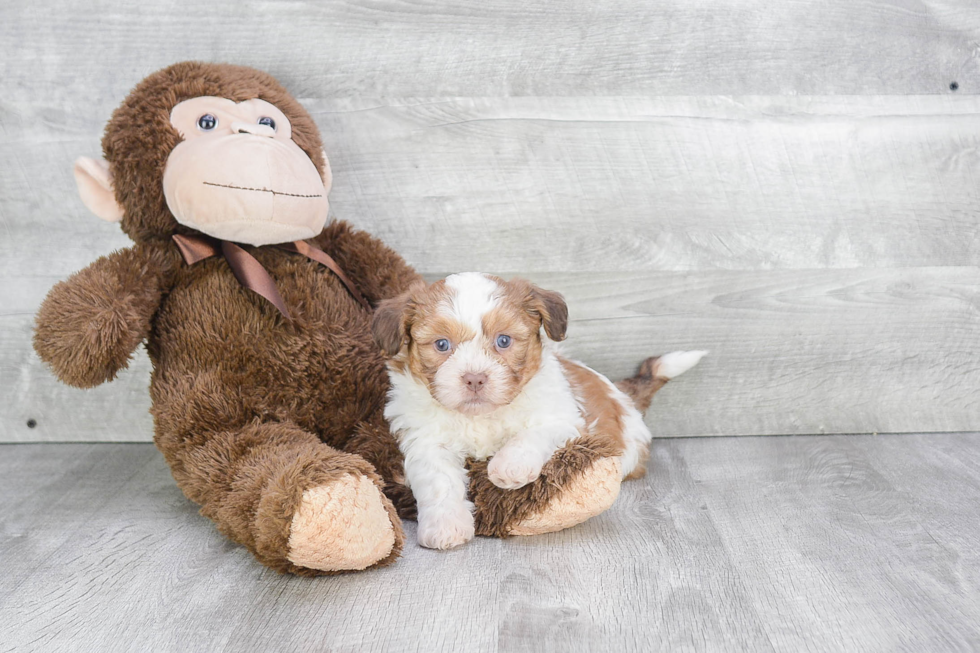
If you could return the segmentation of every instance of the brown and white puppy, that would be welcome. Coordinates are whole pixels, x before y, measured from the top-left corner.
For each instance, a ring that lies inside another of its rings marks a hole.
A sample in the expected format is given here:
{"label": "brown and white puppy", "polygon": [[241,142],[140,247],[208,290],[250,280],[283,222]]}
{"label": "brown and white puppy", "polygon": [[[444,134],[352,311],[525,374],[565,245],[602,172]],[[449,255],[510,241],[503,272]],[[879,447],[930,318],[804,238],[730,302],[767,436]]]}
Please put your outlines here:
{"label": "brown and white puppy", "polygon": [[[586,433],[608,438],[620,452],[621,475],[627,477],[644,464],[652,435],[629,398],[602,375],[584,365],[559,356],[555,342],[565,339],[567,308],[562,296],[520,279],[509,281],[479,273],[462,273],[425,287],[421,285],[380,305],[373,321],[374,336],[387,355],[391,387],[385,412],[405,457],[405,473],[418,505],[418,541],[424,547],[446,549],[463,544],[474,536],[473,504],[467,500],[466,458],[489,460],[488,478],[500,488],[516,489],[534,481],[556,450]],[[676,376],[697,363],[705,352],[674,352],[658,359],[661,378]]]}

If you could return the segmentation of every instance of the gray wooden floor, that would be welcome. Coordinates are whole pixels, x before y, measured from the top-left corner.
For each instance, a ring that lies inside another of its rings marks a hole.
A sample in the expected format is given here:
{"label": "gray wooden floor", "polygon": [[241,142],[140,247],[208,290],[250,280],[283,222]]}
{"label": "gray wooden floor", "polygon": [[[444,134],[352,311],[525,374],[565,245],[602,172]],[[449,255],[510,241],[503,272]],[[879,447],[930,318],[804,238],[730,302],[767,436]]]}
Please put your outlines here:
{"label": "gray wooden floor", "polygon": [[978,650],[980,640],[980,434],[707,438],[657,440],[648,478],[628,485],[612,510],[584,525],[559,534],[505,541],[480,539],[457,551],[441,554],[409,545],[397,565],[380,571],[331,578],[299,579],[270,573],[221,536],[176,489],[159,454],[148,444],[7,444],[0,448],[0,651],[159,651],[328,651],[815,650]]}

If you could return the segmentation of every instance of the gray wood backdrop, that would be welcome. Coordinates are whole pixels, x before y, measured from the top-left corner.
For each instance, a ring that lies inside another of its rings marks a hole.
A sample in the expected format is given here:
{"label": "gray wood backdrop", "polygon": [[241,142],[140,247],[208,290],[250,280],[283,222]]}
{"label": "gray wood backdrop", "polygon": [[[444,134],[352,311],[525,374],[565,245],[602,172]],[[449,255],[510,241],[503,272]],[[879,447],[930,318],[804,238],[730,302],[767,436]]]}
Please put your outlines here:
{"label": "gray wood backdrop", "polygon": [[273,73],[305,103],[321,127],[334,170],[333,213],[383,238],[429,276],[468,269],[524,275],[567,294],[573,319],[567,350],[613,377],[625,375],[646,355],[679,348],[706,348],[712,355],[659,396],[649,421],[658,436],[951,431],[980,430],[980,226],[980,7],[975,0],[836,0],[832,2],[729,0],[408,1],[384,0],[130,3],[123,0],[6,2],[0,27],[0,441],[149,440],[146,355],[113,383],[87,392],[60,386],[34,355],[29,345],[33,314],[50,286],[100,255],[129,243],[117,228],[90,216],[76,197],[70,165],[78,155],[98,155],[100,133],[112,110],[140,78],[177,60],[198,59],[249,64]]}

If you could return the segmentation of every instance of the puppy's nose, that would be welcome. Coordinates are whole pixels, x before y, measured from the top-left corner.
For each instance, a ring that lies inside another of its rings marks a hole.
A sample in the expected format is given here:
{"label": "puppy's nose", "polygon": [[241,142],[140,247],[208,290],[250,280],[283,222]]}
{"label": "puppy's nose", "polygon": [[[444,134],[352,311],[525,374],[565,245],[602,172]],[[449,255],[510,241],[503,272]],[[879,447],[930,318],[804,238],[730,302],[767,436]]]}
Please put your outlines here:
{"label": "puppy's nose", "polygon": [[480,391],[487,381],[487,375],[484,373],[465,373],[462,378],[464,382],[470,390],[477,392]]}

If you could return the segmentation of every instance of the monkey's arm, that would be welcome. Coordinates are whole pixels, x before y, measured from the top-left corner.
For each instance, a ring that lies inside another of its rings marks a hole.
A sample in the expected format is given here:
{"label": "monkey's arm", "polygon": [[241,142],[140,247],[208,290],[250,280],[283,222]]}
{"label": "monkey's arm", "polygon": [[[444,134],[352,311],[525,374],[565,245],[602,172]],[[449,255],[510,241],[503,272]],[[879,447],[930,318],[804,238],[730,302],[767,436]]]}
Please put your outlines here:
{"label": "monkey's arm", "polygon": [[349,223],[342,221],[334,221],[327,225],[320,235],[313,239],[315,243],[334,258],[342,269],[372,304],[397,295],[422,278],[401,256],[378,239],[365,232],[353,229]]}
{"label": "monkey's arm", "polygon": [[40,358],[51,367],[60,380],[70,385],[82,388],[92,387],[114,378],[119,371],[127,366],[131,355],[149,333],[151,319],[160,305],[165,267],[163,257],[158,253],[138,246],[117,251],[96,261],[53,287],[42,304],[36,317],[33,345]]}

